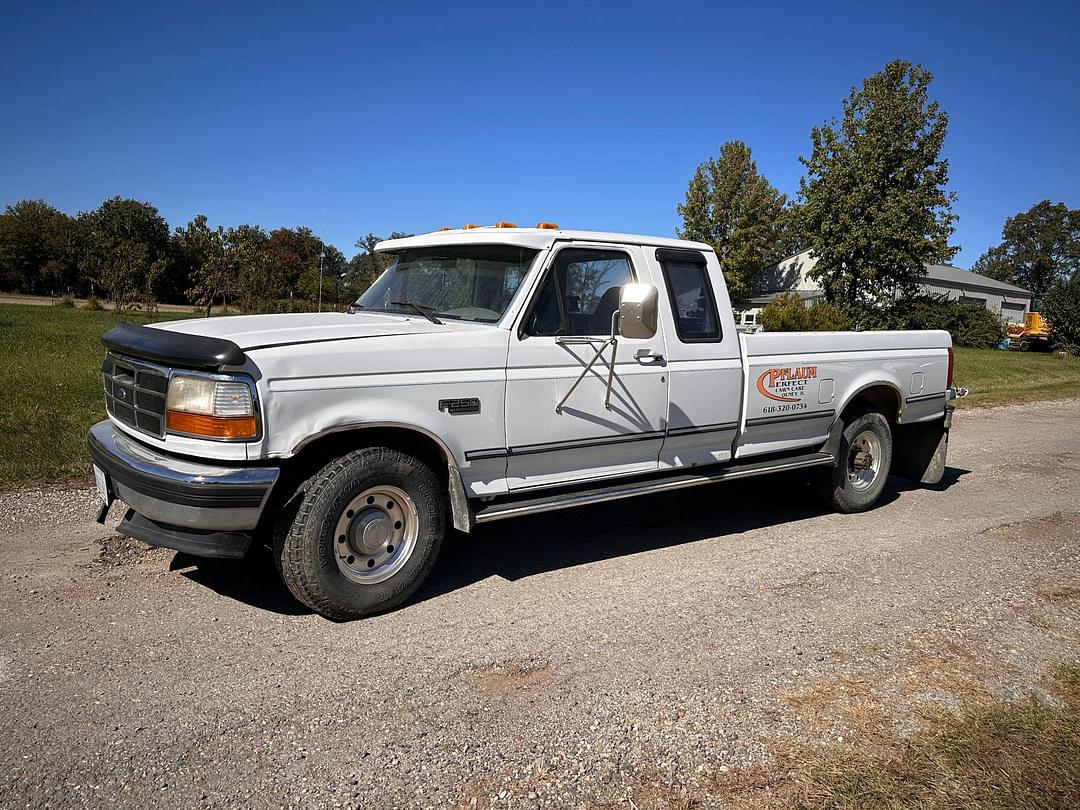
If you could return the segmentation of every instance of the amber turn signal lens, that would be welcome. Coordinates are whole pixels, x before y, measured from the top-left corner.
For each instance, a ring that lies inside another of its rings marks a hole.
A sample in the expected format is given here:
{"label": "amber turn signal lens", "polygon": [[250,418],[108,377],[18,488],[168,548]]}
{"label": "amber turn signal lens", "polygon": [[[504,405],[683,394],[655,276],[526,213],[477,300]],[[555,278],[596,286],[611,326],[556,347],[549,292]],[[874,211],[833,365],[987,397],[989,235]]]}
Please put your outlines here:
{"label": "amber turn signal lens", "polygon": [[231,417],[221,417],[174,410],[168,410],[166,418],[166,426],[169,431],[221,439],[245,439],[254,437],[257,433],[255,416]]}

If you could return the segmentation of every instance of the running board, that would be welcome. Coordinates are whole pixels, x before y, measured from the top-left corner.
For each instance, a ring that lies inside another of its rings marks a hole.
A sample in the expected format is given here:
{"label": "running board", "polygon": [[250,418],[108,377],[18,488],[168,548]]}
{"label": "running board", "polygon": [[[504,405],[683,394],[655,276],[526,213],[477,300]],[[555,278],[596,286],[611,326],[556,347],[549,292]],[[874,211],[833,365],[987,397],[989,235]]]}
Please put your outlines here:
{"label": "running board", "polygon": [[765,461],[749,462],[726,466],[711,472],[682,473],[644,481],[640,480],[587,489],[490,504],[481,507],[474,512],[474,522],[481,523],[593,504],[643,495],[676,490],[713,483],[780,472],[834,464],[834,458],[830,453],[817,452],[809,454]]}

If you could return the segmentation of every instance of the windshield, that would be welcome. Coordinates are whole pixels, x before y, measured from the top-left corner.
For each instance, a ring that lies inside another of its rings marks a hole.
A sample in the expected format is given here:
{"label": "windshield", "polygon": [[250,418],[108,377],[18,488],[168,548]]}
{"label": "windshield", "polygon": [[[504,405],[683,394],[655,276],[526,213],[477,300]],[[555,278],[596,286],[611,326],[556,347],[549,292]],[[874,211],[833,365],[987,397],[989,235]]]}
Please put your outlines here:
{"label": "windshield", "polygon": [[488,323],[498,322],[528,270],[536,250],[506,245],[487,245],[430,247],[407,250],[398,255],[395,261],[356,302],[355,308],[367,311],[381,311],[415,315],[418,307],[437,317]]}

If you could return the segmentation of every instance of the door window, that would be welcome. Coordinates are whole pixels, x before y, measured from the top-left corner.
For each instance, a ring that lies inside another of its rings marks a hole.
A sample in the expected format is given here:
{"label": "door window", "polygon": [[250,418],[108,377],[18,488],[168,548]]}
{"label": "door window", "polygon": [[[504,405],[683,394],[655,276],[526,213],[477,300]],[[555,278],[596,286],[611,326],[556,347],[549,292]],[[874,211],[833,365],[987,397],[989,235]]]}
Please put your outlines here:
{"label": "door window", "polygon": [[545,336],[604,336],[610,334],[612,317],[618,309],[621,286],[634,281],[633,269],[628,255],[622,252],[584,249],[564,249],[558,253],[526,318],[522,335]]}
{"label": "door window", "polygon": [[690,250],[658,249],[656,254],[662,268],[668,290],[678,336],[683,343],[721,340],[721,331],[715,303],[707,273],[705,259],[700,252]]}

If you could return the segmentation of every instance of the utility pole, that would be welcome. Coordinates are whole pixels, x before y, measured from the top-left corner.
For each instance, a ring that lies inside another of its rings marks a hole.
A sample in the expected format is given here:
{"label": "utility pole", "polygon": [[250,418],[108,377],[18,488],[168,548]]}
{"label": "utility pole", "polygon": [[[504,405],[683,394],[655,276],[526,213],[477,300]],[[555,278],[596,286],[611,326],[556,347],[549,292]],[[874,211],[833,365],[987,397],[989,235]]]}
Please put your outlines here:
{"label": "utility pole", "polygon": [[318,312],[321,312],[323,281],[323,259],[325,251],[325,246],[320,251],[319,278],[318,301]]}

